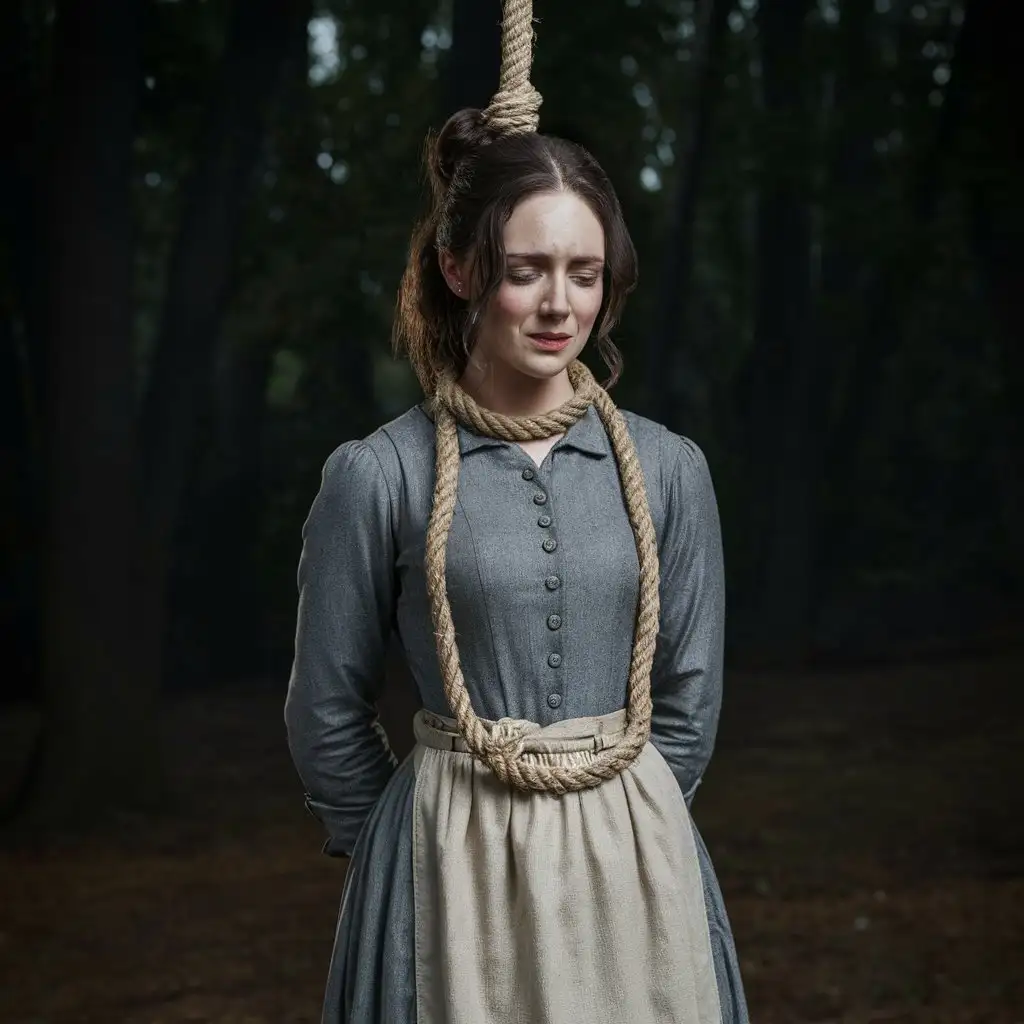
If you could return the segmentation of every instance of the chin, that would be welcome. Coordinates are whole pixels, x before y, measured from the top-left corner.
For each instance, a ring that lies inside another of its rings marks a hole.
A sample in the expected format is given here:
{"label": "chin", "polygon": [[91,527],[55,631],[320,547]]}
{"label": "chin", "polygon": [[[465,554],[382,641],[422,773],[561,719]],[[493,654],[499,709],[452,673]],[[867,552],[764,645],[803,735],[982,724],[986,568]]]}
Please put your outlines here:
{"label": "chin", "polygon": [[555,355],[540,354],[536,357],[522,360],[513,368],[523,375],[538,380],[549,380],[563,373],[573,360],[574,356],[568,356],[562,353]]}
{"label": "chin", "polygon": [[523,374],[538,379],[548,379],[556,376],[565,371],[568,366],[579,357],[584,346],[576,345],[571,345],[559,352],[545,352],[532,348],[523,353],[522,358],[516,361],[516,369]]}

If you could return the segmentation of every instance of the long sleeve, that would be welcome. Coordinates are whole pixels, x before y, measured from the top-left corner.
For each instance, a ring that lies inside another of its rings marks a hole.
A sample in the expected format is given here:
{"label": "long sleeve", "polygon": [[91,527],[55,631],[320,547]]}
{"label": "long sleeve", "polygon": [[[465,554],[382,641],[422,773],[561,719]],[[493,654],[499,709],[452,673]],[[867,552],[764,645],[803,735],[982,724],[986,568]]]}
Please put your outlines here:
{"label": "long sleeve", "polygon": [[662,435],[661,458],[665,520],[660,550],[661,588],[661,620],[652,675],[652,741],[674,772],[688,805],[692,802],[714,748],[722,697],[725,596],[723,557],[718,509],[710,473],[703,453],[693,442],[667,431]]}
{"label": "long sleeve", "polygon": [[290,753],[306,791],[306,808],[325,825],[330,837],[323,851],[334,856],[350,854],[361,828],[397,765],[378,720],[376,702],[383,686],[386,652],[396,597],[394,544],[389,489],[378,457],[366,441],[350,441],[335,450],[324,467],[321,486],[303,529],[303,545],[298,574],[299,599],[294,659],[285,706],[285,719]]}

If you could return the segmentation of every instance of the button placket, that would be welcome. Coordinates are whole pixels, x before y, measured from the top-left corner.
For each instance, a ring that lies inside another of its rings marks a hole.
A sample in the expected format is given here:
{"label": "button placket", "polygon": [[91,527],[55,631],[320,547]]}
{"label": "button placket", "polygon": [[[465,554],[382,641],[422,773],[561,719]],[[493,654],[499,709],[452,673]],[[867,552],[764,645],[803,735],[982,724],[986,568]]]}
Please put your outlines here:
{"label": "button placket", "polygon": [[[546,617],[545,621],[549,634],[549,639],[545,670],[548,674],[548,691],[545,702],[550,709],[556,710],[562,706],[564,699],[564,684],[560,675],[563,665],[563,657],[560,631],[562,627],[562,601],[559,593],[563,584],[561,560],[557,539],[549,533],[541,538],[540,545],[546,557],[552,559],[552,568],[543,579],[544,586],[553,599],[553,605]],[[538,488],[531,498],[534,504],[545,509],[537,518],[537,526],[546,532],[553,526],[554,518],[550,510],[549,487],[544,487],[536,472],[526,468],[522,474],[524,479],[533,481]]]}

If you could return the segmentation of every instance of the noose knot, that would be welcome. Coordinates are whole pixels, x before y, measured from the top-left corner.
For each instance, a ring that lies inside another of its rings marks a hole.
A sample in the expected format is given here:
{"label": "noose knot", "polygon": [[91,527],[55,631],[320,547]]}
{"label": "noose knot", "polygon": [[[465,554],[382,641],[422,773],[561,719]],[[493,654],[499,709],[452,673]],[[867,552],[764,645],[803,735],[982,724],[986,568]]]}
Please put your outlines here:
{"label": "noose knot", "polygon": [[489,731],[486,746],[487,753],[499,760],[509,764],[519,759],[523,752],[527,728],[534,724],[521,720],[503,718],[493,724]]}
{"label": "noose knot", "polygon": [[528,80],[509,89],[500,89],[493,97],[485,113],[487,123],[498,133],[502,135],[526,134],[536,132],[539,124],[539,111],[542,101],[542,96]]}
{"label": "noose knot", "polygon": [[529,80],[532,60],[533,34],[532,0],[503,0],[502,51],[499,88],[483,114],[486,122],[498,135],[511,135],[537,132],[542,97]]}

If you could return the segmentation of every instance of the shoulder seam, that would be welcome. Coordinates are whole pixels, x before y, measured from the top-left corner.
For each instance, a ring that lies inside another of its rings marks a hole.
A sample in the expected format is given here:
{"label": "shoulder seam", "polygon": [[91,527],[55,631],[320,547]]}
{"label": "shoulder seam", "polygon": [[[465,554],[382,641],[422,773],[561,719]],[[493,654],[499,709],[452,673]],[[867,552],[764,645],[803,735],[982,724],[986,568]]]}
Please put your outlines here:
{"label": "shoulder seam", "polygon": [[[392,534],[395,535],[395,517],[396,499],[392,491],[391,485],[379,454],[369,438],[365,438],[362,442],[372,453],[377,464],[387,492],[389,501],[389,519],[391,520]],[[381,428],[379,432],[385,436],[395,450],[397,457],[397,448],[385,429]]]}

